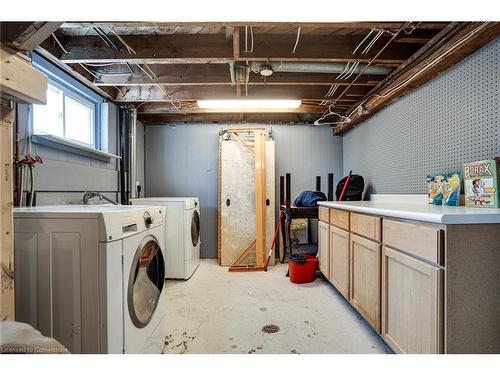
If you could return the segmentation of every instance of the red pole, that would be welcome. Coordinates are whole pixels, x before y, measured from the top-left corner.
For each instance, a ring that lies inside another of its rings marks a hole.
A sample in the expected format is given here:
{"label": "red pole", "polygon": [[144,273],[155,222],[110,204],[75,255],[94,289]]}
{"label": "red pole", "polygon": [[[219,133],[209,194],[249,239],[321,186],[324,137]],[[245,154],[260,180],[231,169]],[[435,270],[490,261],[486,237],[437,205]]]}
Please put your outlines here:
{"label": "red pole", "polygon": [[339,201],[342,201],[347,187],[351,177],[352,173],[352,171],[350,171],[343,188],[341,194],[339,198]]}
{"label": "red pole", "polygon": [[273,239],[271,246],[266,262],[264,269],[264,271],[268,271],[267,270],[270,260],[272,253],[274,247],[281,222],[281,209],[279,212],[278,222],[275,231]]}

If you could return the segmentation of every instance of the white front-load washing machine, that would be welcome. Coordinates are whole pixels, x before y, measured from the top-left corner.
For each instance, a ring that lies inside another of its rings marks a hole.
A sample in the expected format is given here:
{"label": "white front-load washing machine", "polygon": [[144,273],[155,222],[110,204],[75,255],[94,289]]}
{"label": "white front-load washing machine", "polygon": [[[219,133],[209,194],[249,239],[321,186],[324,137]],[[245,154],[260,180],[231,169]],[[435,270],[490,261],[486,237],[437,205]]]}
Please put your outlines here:
{"label": "white front-load washing machine", "polygon": [[165,241],[166,257],[166,278],[171,279],[189,279],[196,270],[199,265],[200,257],[200,209],[199,199],[195,197],[149,197],[143,198],[131,199],[132,205],[145,205],[166,206],[166,212]]}
{"label": "white front-load washing machine", "polygon": [[28,208],[15,208],[14,213],[14,246],[16,269],[16,319],[30,324],[46,335],[56,338],[73,353],[161,353],[167,332],[165,322],[166,305],[164,284],[165,272],[165,255],[162,248],[164,241],[164,207],[96,205],[92,206],[43,206]]}

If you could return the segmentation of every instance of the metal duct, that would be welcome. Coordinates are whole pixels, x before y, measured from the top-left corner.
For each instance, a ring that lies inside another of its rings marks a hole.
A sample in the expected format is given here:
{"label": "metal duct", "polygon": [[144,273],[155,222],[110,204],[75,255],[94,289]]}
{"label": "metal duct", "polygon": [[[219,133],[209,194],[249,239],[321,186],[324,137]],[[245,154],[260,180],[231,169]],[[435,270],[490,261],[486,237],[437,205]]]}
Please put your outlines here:
{"label": "metal duct", "polygon": [[[251,70],[255,73],[259,73],[264,65],[271,66],[273,71],[273,72],[302,73],[311,73],[338,74],[345,73],[346,69],[347,63],[327,63],[305,62],[275,62],[271,63],[255,62],[251,62]],[[393,70],[393,68],[377,66],[369,66],[362,74],[379,75],[389,75]],[[358,74],[362,72],[368,64],[359,63],[352,73],[354,74]]]}

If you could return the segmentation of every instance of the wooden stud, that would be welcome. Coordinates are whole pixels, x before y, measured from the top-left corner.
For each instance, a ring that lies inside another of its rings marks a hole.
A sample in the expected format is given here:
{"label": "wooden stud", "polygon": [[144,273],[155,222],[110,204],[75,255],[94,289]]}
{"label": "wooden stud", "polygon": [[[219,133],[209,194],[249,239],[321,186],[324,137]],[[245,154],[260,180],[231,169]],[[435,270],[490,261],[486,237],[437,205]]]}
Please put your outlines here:
{"label": "wooden stud", "polygon": [[266,220],[265,213],[266,186],[265,153],[265,130],[254,130],[255,148],[255,181],[256,189],[255,187],[256,210],[256,262],[258,267],[261,267],[265,265],[265,258],[266,254],[265,247],[266,227],[265,224]]}

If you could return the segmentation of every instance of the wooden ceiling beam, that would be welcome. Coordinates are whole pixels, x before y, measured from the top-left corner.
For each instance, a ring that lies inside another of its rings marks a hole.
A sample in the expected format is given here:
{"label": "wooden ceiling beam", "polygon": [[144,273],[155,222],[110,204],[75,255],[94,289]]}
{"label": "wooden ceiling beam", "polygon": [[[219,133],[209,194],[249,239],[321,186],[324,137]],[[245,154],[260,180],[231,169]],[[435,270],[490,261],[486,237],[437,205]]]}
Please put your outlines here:
{"label": "wooden ceiling beam", "polygon": [[[365,36],[343,36],[307,35],[301,36],[296,53],[292,53],[296,36],[292,34],[267,34],[254,37],[254,52],[245,52],[240,49],[239,58],[235,58],[235,43],[239,41],[241,48],[241,41],[237,36],[234,41],[226,39],[225,34],[201,34],[197,35],[185,34],[174,35],[130,35],[124,36],[125,41],[135,50],[137,54],[129,54],[125,48],[117,52],[106,46],[97,36],[61,36],[60,39],[65,49],[69,51],[68,55],[63,54],[58,56],[64,63],[116,63],[120,62],[156,64],[189,63],[225,63],[233,60],[240,61],[295,61],[338,62],[357,61],[366,63],[372,59],[381,47],[387,40],[389,36],[381,37],[373,46],[367,55],[360,53],[353,55],[354,48],[363,40]],[[417,48],[411,44],[402,43],[396,46],[391,44],[377,59],[374,64],[400,64],[413,54]],[[53,44],[48,41],[47,49],[53,48]]]}
{"label": "wooden ceiling beam", "polygon": [[[309,22],[66,22],[60,27],[65,28],[76,28],[97,26],[100,27],[149,27],[195,27],[199,26],[208,27],[243,27],[247,26],[260,27],[283,27],[296,28],[300,26],[304,28],[361,29],[381,28],[384,29],[399,29],[405,22],[400,22]],[[447,22],[423,22],[418,25],[418,29],[441,29],[446,26]]]}
{"label": "wooden ceiling beam", "polygon": [[[163,88],[169,95],[167,96],[158,86],[132,86],[130,87],[120,87],[123,94],[119,93],[115,100],[119,102],[161,102],[170,100],[189,100],[212,99],[233,99],[237,97],[232,86],[172,86]],[[328,87],[318,86],[284,86],[256,86],[248,87],[248,96],[243,97],[250,99],[294,99],[323,100],[325,95],[328,91]],[[367,88],[358,86],[350,89],[351,94],[363,94],[367,92]],[[354,102],[358,99],[350,99],[346,97],[340,101],[350,102]]]}
{"label": "wooden ceiling beam", "polygon": [[14,49],[24,51],[31,51],[45,40],[62,25],[62,22],[0,22],[0,42]]}
{"label": "wooden ceiling beam", "polygon": [[412,57],[399,69],[394,72],[382,82],[380,86],[371,91],[357,103],[352,106],[347,113],[353,112],[361,103],[367,112],[354,117],[352,121],[336,128],[333,134],[342,134],[348,131],[397,99],[405,95],[454,65],[500,35],[500,22],[474,22],[472,23],[461,23],[454,25],[450,25],[450,29],[447,35],[439,35],[425,46]]}
{"label": "wooden ceiling beam", "polygon": [[275,124],[283,123],[288,124],[310,124],[320,117],[320,113],[230,113],[199,113],[197,114],[165,114],[161,115],[149,114],[138,114],[138,120],[146,125],[181,124],[211,124],[238,123],[242,122],[246,123]]}

